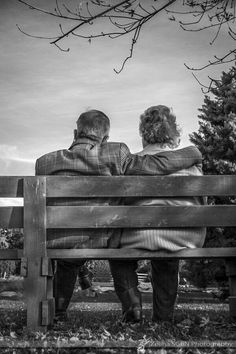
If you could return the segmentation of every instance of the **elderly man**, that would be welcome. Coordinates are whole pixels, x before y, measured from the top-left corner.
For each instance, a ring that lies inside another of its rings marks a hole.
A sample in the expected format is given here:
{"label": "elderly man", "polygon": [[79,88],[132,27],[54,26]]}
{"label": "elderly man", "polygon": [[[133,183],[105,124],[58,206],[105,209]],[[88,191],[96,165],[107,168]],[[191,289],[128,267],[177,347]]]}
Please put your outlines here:
{"label": "elderly man", "polygon": [[[95,110],[90,110],[80,115],[77,124],[77,128],[74,132],[74,140],[70,148],[49,153],[39,158],[36,162],[36,175],[66,175],[70,176],[93,175],[101,175],[105,176],[118,175],[163,175],[172,173],[183,168],[187,168],[201,161],[201,155],[197,149],[193,147],[186,148],[176,151],[164,152],[157,155],[141,156],[131,154],[128,148],[124,143],[112,142],[107,142],[109,136],[110,124],[109,118],[102,112]],[[56,273],[54,279],[54,292],[56,307],[56,315],[60,318],[66,318],[66,311],[72,295],[78,272],[82,265],[81,262],[72,262],[58,261]],[[58,232],[49,235],[48,247],[60,248],[102,248],[107,247],[107,241],[111,235],[108,230],[81,230],[74,235],[64,236]],[[116,204],[120,201],[105,199],[94,198],[92,201],[87,199],[68,201],[72,205],[87,205]],[[53,205],[62,205],[66,202],[62,200],[56,200]],[[103,238],[95,238],[98,232],[103,234]],[[101,240],[99,244],[97,240]]]}

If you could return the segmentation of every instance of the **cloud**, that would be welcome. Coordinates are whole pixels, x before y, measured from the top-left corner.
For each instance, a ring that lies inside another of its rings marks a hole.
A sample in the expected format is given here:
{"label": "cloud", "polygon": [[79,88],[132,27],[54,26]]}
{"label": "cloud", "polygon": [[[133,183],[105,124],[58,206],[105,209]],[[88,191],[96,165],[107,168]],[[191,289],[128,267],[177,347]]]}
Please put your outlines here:
{"label": "cloud", "polygon": [[6,160],[0,159],[0,175],[3,176],[30,176],[34,175],[34,163],[31,163],[14,160]]}
{"label": "cloud", "polygon": [[0,175],[34,175],[34,168],[35,160],[30,158],[25,158],[23,154],[19,151],[18,147],[14,145],[1,144],[0,147]]}
{"label": "cloud", "polygon": [[10,163],[11,160],[20,162],[29,163],[31,164],[35,162],[35,160],[33,159],[22,157],[17,146],[15,145],[0,144],[0,158],[1,160],[5,160],[6,163]]}

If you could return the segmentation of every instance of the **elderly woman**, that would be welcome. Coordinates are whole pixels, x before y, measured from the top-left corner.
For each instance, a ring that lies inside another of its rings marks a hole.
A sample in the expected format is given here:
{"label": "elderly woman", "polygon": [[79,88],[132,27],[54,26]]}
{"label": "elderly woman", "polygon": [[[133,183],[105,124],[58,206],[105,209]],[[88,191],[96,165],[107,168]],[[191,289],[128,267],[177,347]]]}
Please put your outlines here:
{"label": "elderly woman", "polygon": [[[165,229],[149,228],[145,229],[124,229],[120,238],[118,247],[143,249],[152,250],[160,250],[177,251],[184,248],[189,248],[202,247],[205,239],[205,228],[175,228]],[[176,122],[176,118],[171,109],[163,105],[159,105],[148,108],[141,116],[139,130],[142,138],[143,150],[137,154],[140,155],[155,154],[164,150],[168,150],[178,147],[180,140],[180,131]],[[156,260],[151,261],[152,273],[153,297],[153,321],[172,321],[173,317],[174,306],[177,294],[178,284],[178,269],[179,265],[178,260]],[[139,322],[142,317],[141,299],[140,294],[137,288],[138,282],[136,271],[137,265],[137,261],[111,261],[111,270],[114,280],[114,284],[116,292],[122,304],[123,312],[123,320],[129,322]],[[193,197],[186,197],[182,198],[174,197],[156,198],[130,199],[125,201],[126,204],[133,205],[197,205],[205,203],[203,198]],[[188,169],[179,171],[174,175],[202,175],[201,166],[195,165]]]}

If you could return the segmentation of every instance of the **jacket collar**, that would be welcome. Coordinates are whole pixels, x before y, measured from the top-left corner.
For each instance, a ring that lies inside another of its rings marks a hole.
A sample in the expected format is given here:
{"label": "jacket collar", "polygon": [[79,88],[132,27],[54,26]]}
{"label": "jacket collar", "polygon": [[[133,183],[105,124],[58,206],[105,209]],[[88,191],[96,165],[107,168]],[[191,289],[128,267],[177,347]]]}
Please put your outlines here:
{"label": "jacket collar", "polygon": [[96,145],[100,145],[102,141],[101,139],[96,139],[84,137],[80,138],[76,139],[78,140],[73,141],[73,142],[69,148],[69,150],[73,149],[75,146],[83,144],[88,144],[92,146],[93,148]]}

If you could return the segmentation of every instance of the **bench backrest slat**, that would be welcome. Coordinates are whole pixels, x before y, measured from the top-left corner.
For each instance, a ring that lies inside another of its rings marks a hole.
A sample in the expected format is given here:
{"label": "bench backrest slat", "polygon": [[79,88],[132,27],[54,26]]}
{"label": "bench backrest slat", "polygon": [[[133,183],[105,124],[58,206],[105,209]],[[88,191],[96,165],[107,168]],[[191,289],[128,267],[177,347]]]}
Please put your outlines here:
{"label": "bench backrest slat", "polygon": [[23,228],[24,225],[23,220],[23,207],[0,207],[0,227],[3,228]]}
{"label": "bench backrest slat", "polygon": [[136,196],[143,197],[166,196],[212,196],[210,195],[227,196],[236,195],[236,176],[227,175],[213,176],[206,176],[132,176],[115,176],[111,177],[97,176],[80,176],[76,177],[52,176],[47,176],[47,197],[117,197]]}
{"label": "bench backrest slat", "polygon": [[11,176],[1,176],[0,179],[0,198],[10,198],[23,197],[23,188],[24,178],[23,176],[19,177]]}
{"label": "bench backrest slat", "polygon": [[[46,185],[47,197],[104,197],[111,196],[116,197],[123,196],[144,196],[148,197],[159,196],[208,196],[212,195],[223,196],[229,196],[236,195],[236,175],[209,175],[205,176],[124,176],[115,176],[111,177],[97,176],[80,176],[76,177],[68,176],[46,176]],[[0,198],[6,198],[23,197],[23,184],[25,179],[33,177],[15,176],[0,176]]]}
{"label": "bench backrest slat", "polygon": [[[214,226],[236,226],[236,206],[221,206],[201,206],[155,207],[140,207],[120,206],[116,207],[112,206],[92,207],[66,206],[47,207],[47,228],[116,228],[123,227],[127,228],[140,227],[194,227],[203,226],[207,227]],[[23,207],[0,207],[0,227],[5,228],[24,228],[23,217]]]}
{"label": "bench backrest slat", "polygon": [[158,206],[142,206],[138,207],[126,206],[84,207],[78,206],[56,206],[47,208],[47,228],[117,228],[122,227],[126,228],[143,227],[156,227],[160,228],[167,227],[184,227],[215,226],[236,226],[236,206],[179,206],[175,207],[167,206],[162,207]]}

